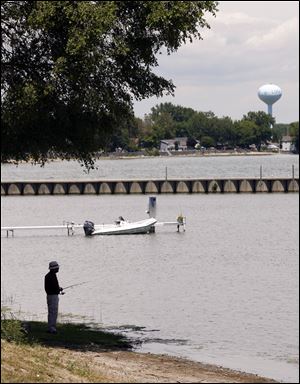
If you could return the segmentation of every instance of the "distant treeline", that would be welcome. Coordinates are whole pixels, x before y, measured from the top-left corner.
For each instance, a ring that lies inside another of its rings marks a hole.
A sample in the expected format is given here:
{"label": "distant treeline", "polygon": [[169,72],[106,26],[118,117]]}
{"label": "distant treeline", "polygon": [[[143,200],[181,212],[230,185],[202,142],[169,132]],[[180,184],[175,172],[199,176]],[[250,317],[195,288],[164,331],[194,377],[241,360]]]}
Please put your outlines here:
{"label": "distant treeline", "polygon": [[299,153],[299,122],[293,122],[289,124],[276,124],[275,119],[263,111],[253,112],[249,112],[240,120],[233,120],[227,116],[219,118],[212,111],[206,112],[196,111],[191,108],[181,106],[170,103],[162,103],[151,109],[151,113],[145,115],[144,119],[138,118],[134,118],[133,123],[119,129],[113,136],[107,147],[107,151],[112,151],[118,147],[130,151],[136,151],[142,148],[149,148],[147,149],[159,148],[160,140],[182,137],[188,137],[187,145],[193,149],[198,142],[204,147],[221,146],[228,148],[236,148],[234,147],[247,148],[254,143],[259,151],[263,143],[272,142],[280,143],[282,137],[288,135],[292,137],[297,152]]}

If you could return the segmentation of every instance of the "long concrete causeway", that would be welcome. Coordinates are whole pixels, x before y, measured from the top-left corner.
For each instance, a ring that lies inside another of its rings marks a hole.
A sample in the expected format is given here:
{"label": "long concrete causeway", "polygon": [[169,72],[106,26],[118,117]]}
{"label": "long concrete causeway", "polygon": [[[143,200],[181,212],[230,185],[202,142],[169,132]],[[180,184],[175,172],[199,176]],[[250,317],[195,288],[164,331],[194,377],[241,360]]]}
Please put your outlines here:
{"label": "long concrete causeway", "polygon": [[142,180],[95,180],[55,181],[51,180],[37,181],[9,181],[1,182],[1,196],[15,195],[63,195],[90,194],[94,195],[111,194],[152,194],[175,193],[256,193],[264,192],[269,193],[281,192],[285,193],[292,192],[299,192],[299,178],[242,178],[220,179],[164,179]]}

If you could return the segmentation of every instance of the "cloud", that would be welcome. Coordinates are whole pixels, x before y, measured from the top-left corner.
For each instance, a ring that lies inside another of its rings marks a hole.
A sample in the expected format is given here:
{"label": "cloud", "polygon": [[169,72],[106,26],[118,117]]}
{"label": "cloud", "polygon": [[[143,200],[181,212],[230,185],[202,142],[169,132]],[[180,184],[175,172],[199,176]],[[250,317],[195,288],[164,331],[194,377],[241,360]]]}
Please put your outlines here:
{"label": "cloud", "polygon": [[168,56],[163,54],[159,58],[159,67],[155,69],[156,73],[168,79],[172,79],[176,86],[175,97],[153,98],[135,105],[135,110],[140,115],[150,112],[150,108],[158,103],[167,101],[199,110],[211,110],[218,115],[224,115],[239,118],[250,110],[265,110],[265,107],[257,97],[257,88],[266,83],[275,83],[283,89],[283,96],[274,109],[278,112],[277,121],[286,122],[298,120],[299,102],[298,88],[299,78],[299,21],[296,2],[277,2],[273,8],[269,2],[227,2],[220,2],[220,10],[215,18],[209,17],[211,29],[201,31],[203,39],[183,46],[175,54]]}
{"label": "cloud", "polygon": [[297,36],[299,29],[299,21],[297,18],[293,18],[288,20],[282,24],[278,25],[263,35],[257,34],[249,38],[246,42],[248,49],[261,50],[266,50],[266,48],[270,49],[271,46],[273,50],[278,51],[282,49],[286,49],[287,47],[292,45],[298,48],[298,44],[296,44],[296,40],[293,36]]}

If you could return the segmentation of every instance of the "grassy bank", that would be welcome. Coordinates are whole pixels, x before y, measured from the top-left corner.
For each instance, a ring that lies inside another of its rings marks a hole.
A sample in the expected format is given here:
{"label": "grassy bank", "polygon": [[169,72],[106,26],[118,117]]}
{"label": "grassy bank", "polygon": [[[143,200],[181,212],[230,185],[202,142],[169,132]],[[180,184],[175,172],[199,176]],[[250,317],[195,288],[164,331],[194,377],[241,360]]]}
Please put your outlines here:
{"label": "grassy bank", "polygon": [[1,382],[83,382],[109,382],[109,378],[97,371],[91,368],[88,360],[76,358],[76,353],[108,351],[130,350],[132,347],[130,343],[121,336],[88,327],[83,324],[58,324],[58,334],[55,335],[46,333],[47,324],[43,322],[32,321],[28,322],[22,322],[16,319],[3,319],[1,323]]}
{"label": "grassy bank", "polygon": [[122,336],[92,329],[83,324],[58,324],[58,335],[53,335],[46,333],[46,323],[40,322],[30,322],[22,323],[18,320],[1,320],[1,383],[79,383],[83,382],[88,383],[154,383],[195,382],[218,383],[263,383],[276,381],[254,375],[227,369],[220,367],[168,356],[137,353],[131,351],[132,347],[129,341]]}
{"label": "grassy bank", "polygon": [[21,345],[1,340],[1,383],[45,383],[52,382],[56,383],[61,382],[65,383],[70,382],[110,382],[109,378],[91,369],[88,361],[81,361],[64,349],[54,348],[49,348],[37,345]]}

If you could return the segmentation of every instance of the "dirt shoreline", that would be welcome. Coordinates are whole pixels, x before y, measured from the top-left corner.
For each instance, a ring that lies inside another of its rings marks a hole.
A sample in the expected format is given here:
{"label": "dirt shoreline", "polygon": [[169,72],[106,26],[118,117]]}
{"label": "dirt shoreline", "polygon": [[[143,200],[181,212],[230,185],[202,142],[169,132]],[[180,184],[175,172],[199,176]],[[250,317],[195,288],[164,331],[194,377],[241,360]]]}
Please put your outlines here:
{"label": "dirt shoreline", "polygon": [[94,350],[71,349],[66,346],[56,347],[37,345],[23,345],[1,339],[1,382],[22,382],[35,383],[39,382],[64,383],[198,383],[202,382],[209,383],[276,383],[276,380],[225,368],[220,366],[191,361],[183,358],[122,350],[100,349],[96,346]]}
{"label": "dirt shoreline", "polygon": [[185,359],[162,355],[145,354],[132,352],[109,352],[111,353],[91,356],[95,362],[105,360],[106,368],[112,377],[116,376],[116,380],[125,379],[125,381],[148,382],[164,382],[183,383],[198,382],[215,383],[217,382],[240,383],[275,382],[277,381],[241,372],[235,371],[221,367],[190,361]]}
{"label": "dirt shoreline", "polygon": [[181,358],[173,357],[165,355],[156,355],[148,353],[141,353],[124,351],[106,352],[80,352],[72,351],[70,352],[77,361],[84,363],[88,358],[90,367],[106,377],[109,382],[120,383],[195,383],[199,382],[212,383],[276,383],[277,381],[255,375],[229,369],[223,367],[195,362]]}

